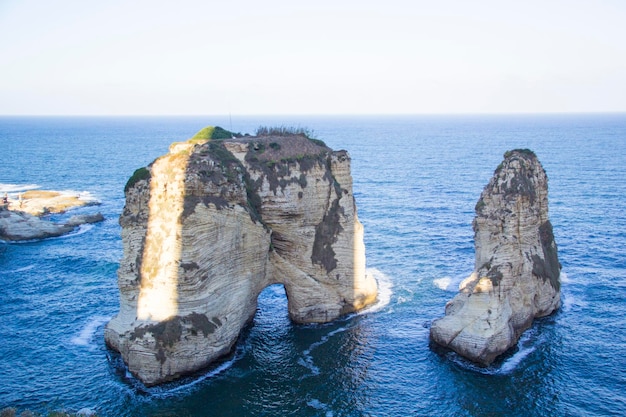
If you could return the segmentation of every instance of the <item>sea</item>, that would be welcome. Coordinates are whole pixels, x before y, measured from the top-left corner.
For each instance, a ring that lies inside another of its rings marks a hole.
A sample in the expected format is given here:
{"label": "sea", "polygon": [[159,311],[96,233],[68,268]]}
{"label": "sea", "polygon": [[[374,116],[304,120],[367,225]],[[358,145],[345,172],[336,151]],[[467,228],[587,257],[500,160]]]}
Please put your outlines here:
{"label": "sea", "polygon": [[[60,190],[101,202],[51,217],[59,222],[74,214],[101,212],[106,220],[58,238],[18,243],[0,242],[0,408],[12,407],[44,414],[60,410],[74,413],[86,407],[104,416],[626,416],[626,114],[347,116],[39,117],[0,117],[0,193],[11,196],[28,189]],[[185,140],[207,125],[218,125],[232,131],[252,134],[261,126],[306,128],[333,149],[346,149],[350,153],[358,215],[363,224],[368,269],[379,281],[379,301],[367,310],[321,325],[298,325],[289,321],[283,286],[270,286],[259,296],[256,317],[242,333],[233,354],[208,369],[164,386],[146,388],[129,374],[119,356],[104,346],[103,328],[119,309],[116,271],[123,252],[118,220],[124,205],[124,185],[133,172],[168,151],[169,143]],[[452,353],[433,350],[429,344],[429,325],[444,314],[445,303],[457,293],[459,283],[471,273],[474,265],[473,219],[475,203],[508,149],[528,148],[536,153],[549,177],[549,208],[561,265],[562,306],[555,314],[535,321],[513,349],[488,368],[480,368]]]}

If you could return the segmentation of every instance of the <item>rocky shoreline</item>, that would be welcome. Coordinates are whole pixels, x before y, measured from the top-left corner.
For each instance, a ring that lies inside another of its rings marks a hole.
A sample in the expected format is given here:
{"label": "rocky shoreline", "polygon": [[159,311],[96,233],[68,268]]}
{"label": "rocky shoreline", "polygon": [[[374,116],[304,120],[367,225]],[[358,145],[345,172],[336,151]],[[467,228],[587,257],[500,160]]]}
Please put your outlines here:
{"label": "rocky shoreline", "polygon": [[95,200],[82,198],[79,194],[56,191],[42,190],[31,190],[10,198],[6,193],[0,202],[0,239],[9,242],[44,239],[64,235],[71,232],[81,225],[105,220],[101,213],[76,215],[71,217],[64,223],[59,223],[49,220],[44,216],[54,213],[63,213],[71,209],[100,203]]}

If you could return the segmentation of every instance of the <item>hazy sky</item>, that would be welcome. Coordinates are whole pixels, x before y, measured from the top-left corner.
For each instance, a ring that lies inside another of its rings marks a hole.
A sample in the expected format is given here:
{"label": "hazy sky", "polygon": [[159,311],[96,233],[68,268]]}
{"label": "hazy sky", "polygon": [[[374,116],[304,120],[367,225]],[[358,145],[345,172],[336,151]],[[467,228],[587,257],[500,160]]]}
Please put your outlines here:
{"label": "hazy sky", "polygon": [[0,0],[0,114],[128,114],[132,115],[295,114],[479,113],[626,111],[626,0],[564,1],[411,0],[250,0],[104,1],[68,0]]}

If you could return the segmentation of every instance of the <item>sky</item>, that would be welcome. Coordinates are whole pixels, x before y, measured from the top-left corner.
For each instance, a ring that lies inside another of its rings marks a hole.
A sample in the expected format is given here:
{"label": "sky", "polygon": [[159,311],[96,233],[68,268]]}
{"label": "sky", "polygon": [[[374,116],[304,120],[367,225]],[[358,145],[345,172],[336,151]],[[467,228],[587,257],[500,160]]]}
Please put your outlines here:
{"label": "sky", "polygon": [[184,0],[170,1],[0,0],[0,115],[183,115],[400,114],[626,112],[626,0],[530,0],[526,1],[396,0]]}

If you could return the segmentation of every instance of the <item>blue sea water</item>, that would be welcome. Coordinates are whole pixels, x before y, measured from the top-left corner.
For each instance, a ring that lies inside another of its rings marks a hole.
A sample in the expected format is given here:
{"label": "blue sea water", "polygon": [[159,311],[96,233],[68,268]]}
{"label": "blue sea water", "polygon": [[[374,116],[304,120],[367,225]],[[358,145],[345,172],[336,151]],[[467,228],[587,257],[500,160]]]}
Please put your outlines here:
{"label": "blue sea water", "polygon": [[[0,409],[8,406],[37,411],[94,409],[102,416],[577,416],[626,415],[626,114],[580,115],[339,117],[212,117],[83,118],[0,117],[0,189],[13,194],[27,188],[70,190],[97,198],[103,204],[56,216],[58,220],[77,212],[101,211],[107,219],[61,238],[15,244],[0,243]],[[206,125],[220,125],[235,131],[253,133],[259,125],[291,125],[307,127],[334,149],[346,149],[351,153],[354,192],[365,235],[368,267],[379,280],[382,301],[372,309],[325,325],[293,325],[288,318],[284,290],[279,286],[268,287],[260,296],[257,314],[243,335],[233,356],[203,373],[169,385],[147,389],[129,377],[117,356],[105,348],[102,328],[118,309],[117,269],[122,250],[118,218],[124,204],[123,186],[133,171],[166,152],[171,142],[184,140]],[[537,321],[522,337],[517,348],[492,367],[480,369],[451,354],[437,354],[428,348],[429,322],[443,315],[445,303],[455,294],[458,283],[472,271],[474,259],[472,223],[474,204],[507,150],[526,147],[536,152],[549,177],[550,215],[562,265],[562,308],[554,315]]]}

